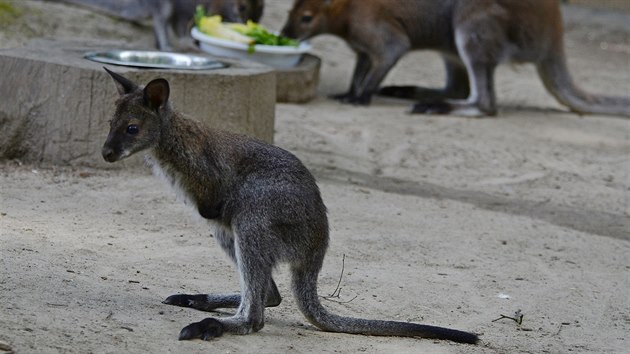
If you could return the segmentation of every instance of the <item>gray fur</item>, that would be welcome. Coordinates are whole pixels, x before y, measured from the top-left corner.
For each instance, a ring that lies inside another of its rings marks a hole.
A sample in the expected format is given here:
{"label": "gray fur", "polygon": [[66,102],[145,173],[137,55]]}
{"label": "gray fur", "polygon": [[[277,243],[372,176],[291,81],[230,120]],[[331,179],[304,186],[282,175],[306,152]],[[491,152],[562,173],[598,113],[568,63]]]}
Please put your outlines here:
{"label": "gray fur", "polygon": [[201,4],[207,13],[221,15],[226,22],[244,22],[249,19],[258,22],[263,12],[264,0],[48,0],[65,2],[83,6],[131,21],[138,21],[150,18],[152,19],[157,48],[163,51],[173,50],[167,34],[170,28],[181,42],[188,37],[196,7]]}
{"label": "gray fur", "polygon": [[[210,129],[195,121],[187,119],[173,110],[168,102],[169,88],[165,79],[153,80],[142,89],[121,76],[109,71],[121,93],[102,154],[108,162],[114,162],[134,153],[144,151],[150,155],[156,167],[190,204],[197,208],[202,216],[211,218],[218,243],[234,262],[239,272],[241,290],[240,295],[198,295],[178,294],[165,299],[165,303],[208,311],[221,307],[237,307],[235,315],[225,318],[209,318],[186,326],[180,333],[180,339],[202,338],[209,339],[225,332],[241,334],[259,331],[264,325],[264,311],[266,306],[277,306],[282,301],[272,277],[272,270],[280,263],[288,263],[293,276],[292,286],[299,308],[312,323],[323,330],[371,335],[406,336],[446,339],[469,343],[477,343],[477,335],[450,329],[401,322],[368,320],[337,316],[324,309],[317,296],[317,280],[328,245],[329,237],[326,210],[314,177],[294,155],[278,147],[240,135]],[[135,127],[130,135],[129,124]]]}

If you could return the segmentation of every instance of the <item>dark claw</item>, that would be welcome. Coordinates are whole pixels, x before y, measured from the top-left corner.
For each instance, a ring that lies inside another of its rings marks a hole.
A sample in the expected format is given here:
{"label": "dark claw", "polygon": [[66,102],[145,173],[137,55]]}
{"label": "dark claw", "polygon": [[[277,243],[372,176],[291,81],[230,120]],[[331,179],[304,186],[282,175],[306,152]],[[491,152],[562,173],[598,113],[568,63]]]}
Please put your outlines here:
{"label": "dark claw", "polygon": [[187,340],[192,339],[199,338],[203,340],[210,340],[222,336],[224,330],[221,322],[213,318],[207,318],[199,322],[192,323],[182,329],[179,336],[179,340]]}
{"label": "dark claw", "polygon": [[417,103],[412,106],[410,113],[415,114],[447,114],[451,112],[451,107],[448,103],[444,102],[435,102],[431,103]]}

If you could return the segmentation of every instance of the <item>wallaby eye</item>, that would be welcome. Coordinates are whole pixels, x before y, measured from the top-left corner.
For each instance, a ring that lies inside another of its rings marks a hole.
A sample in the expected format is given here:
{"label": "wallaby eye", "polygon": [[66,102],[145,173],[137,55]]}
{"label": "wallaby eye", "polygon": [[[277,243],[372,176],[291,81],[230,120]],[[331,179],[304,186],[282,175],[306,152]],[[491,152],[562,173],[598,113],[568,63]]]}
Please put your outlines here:
{"label": "wallaby eye", "polygon": [[311,22],[313,18],[313,16],[309,14],[306,14],[301,17],[301,22],[305,24],[307,24]]}
{"label": "wallaby eye", "polygon": [[131,135],[136,135],[139,131],[139,127],[137,125],[133,124],[127,126],[126,132]]}

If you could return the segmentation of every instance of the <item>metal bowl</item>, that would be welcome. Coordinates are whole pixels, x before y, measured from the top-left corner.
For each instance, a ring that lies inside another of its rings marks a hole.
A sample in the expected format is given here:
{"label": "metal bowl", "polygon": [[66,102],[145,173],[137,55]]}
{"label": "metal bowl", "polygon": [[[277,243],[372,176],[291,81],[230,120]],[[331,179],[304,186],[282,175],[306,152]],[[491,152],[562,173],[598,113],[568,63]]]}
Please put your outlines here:
{"label": "metal bowl", "polygon": [[147,68],[170,69],[197,70],[208,70],[226,68],[227,64],[219,61],[200,56],[185,54],[155,51],[119,50],[109,50],[111,51],[91,52],[85,54],[84,58],[97,62],[116,65]]}

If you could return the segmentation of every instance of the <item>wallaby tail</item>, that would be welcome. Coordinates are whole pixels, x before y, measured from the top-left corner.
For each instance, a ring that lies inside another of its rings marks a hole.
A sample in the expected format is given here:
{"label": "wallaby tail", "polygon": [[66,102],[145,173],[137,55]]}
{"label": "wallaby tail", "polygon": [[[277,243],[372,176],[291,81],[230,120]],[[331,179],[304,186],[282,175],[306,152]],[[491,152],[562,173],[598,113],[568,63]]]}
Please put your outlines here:
{"label": "wallaby tail", "polygon": [[324,331],[367,335],[382,336],[416,337],[447,340],[456,342],[474,344],[478,343],[478,338],[475,334],[447,328],[403,322],[378,320],[371,320],[340,316],[330,313],[321,305],[317,293],[317,272],[313,272],[293,269],[293,287],[298,306],[302,312],[312,324]]}
{"label": "wallaby tail", "polygon": [[575,85],[568,71],[565,56],[563,50],[549,52],[546,58],[539,62],[537,65],[538,72],[545,86],[552,95],[561,103],[567,106],[573,111],[577,113],[583,113],[613,115],[630,117],[630,97],[613,97],[609,96],[593,95],[583,91]]}

